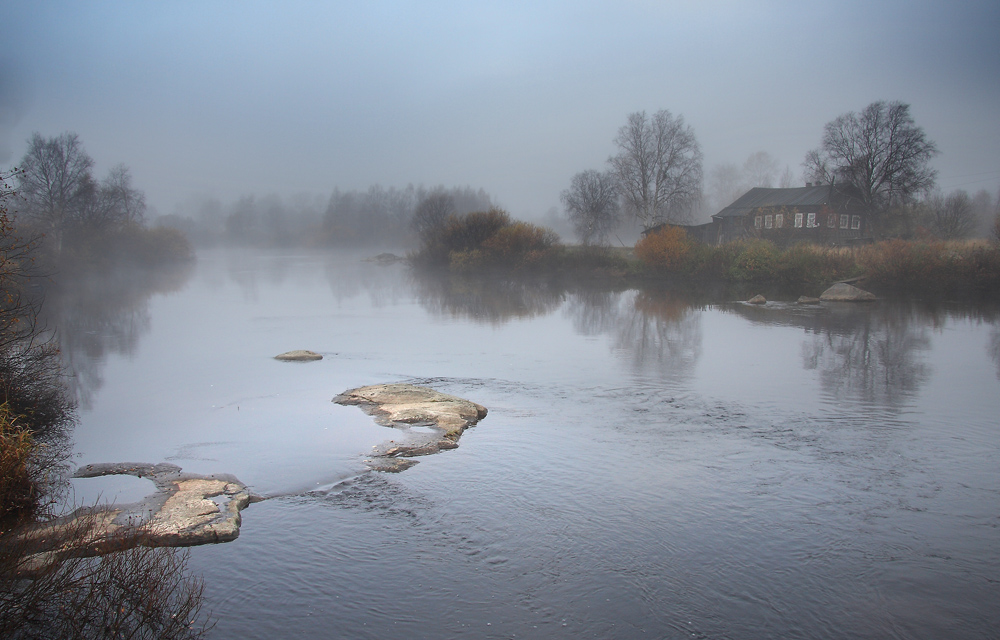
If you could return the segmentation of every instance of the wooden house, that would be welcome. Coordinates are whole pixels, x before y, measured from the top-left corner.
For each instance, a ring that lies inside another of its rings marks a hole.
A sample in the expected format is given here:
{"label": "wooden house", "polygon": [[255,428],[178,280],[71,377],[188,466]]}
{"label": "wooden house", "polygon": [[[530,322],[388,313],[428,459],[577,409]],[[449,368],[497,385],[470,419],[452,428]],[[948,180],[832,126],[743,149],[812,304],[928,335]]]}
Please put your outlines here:
{"label": "wooden house", "polygon": [[849,190],[835,185],[814,185],[810,183],[803,188],[753,188],[713,216],[715,244],[720,244],[745,237],[758,237],[784,244],[803,240],[827,244],[853,244],[870,238],[867,216],[859,200],[851,196]]}

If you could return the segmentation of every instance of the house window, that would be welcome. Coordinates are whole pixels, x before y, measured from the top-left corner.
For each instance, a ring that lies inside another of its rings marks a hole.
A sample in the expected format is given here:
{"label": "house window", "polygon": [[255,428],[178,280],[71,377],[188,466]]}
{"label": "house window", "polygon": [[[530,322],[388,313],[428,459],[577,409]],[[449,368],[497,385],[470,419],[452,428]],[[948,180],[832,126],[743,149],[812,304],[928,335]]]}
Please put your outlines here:
{"label": "house window", "polygon": [[777,229],[783,227],[783,222],[784,218],[783,214],[779,213],[780,214],[775,214],[774,221],[774,225]]}
{"label": "house window", "polygon": [[801,228],[803,225],[803,213],[795,213],[794,226],[796,228]]}
{"label": "house window", "polygon": [[842,229],[846,229],[848,228],[849,216],[846,214],[842,214],[840,217],[840,228]]}
{"label": "house window", "polygon": [[836,226],[837,218],[836,214],[829,214],[828,219],[828,227],[831,228],[835,228]]}
{"label": "house window", "polygon": [[773,218],[771,214],[765,216],[765,228],[770,229],[773,227]]}
{"label": "house window", "polygon": [[754,224],[755,228],[760,229],[762,225],[762,218],[761,216],[757,216],[756,215]]}
{"label": "house window", "polygon": [[851,228],[854,230],[860,230],[861,224],[861,216],[855,214],[852,218]]}
{"label": "house window", "polygon": [[816,215],[813,211],[807,214],[807,228],[813,228],[817,226],[816,219]]}

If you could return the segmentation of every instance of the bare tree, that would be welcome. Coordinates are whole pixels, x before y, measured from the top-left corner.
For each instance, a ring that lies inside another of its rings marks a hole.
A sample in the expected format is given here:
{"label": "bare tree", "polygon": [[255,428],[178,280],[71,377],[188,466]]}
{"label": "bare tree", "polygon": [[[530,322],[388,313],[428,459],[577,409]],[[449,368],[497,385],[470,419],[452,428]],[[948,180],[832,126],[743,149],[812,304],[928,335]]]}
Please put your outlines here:
{"label": "bare tree", "polygon": [[786,164],[786,167],[784,171],[781,175],[779,179],[779,188],[790,188],[796,185],[797,182],[795,177],[790,168]]}
{"label": "bare tree", "polygon": [[859,113],[849,112],[826,124],[820,148],[809,152],[803,165],[809,179],[826,182],[837,181],[853,188],[856,196],[871,214],[879,214],[895,206],[910,203],[919,194],[929,191],[934,185],[936,172],[929,167],[929,160],[938,153],[936,145],[927,138],[922,128],[915,125],[906,103],[878,101],[872,103]]}
{"label": "bare tree", "polygon": [[123,164],[118,164],[109,171],[108,175],[100,186],[99,192],[113,213],[112,218],[117,222],[126,226],[142,224],[144,220],[146,207],[145,196],[143,192],[133,188],[131,174],[127,166]]}
{"label": "bare tree", "polygon": [[995,213],[994,202],[992,194],[987,189],[980,189],[972,198],[972,203],[973,213],[976,220],[974,234],[979,237],[989,237]]}
{"label": "bare tree", "polygon": [[742,169],[736,163],[725,163],[714,166],[709,173],[708,184],[708,194],[714,213],[729,205],[746,192],[748,188],[745,183]]}
{"label": "bare tree", "polygon": [[937,236],[946,239],[954,239],[966,237],[973,231],[976,225],[976,219],[971,197],[963,190],[957,190],[945,197],[937,195],[928,199],[928,204],[931,227]]}
{"label": "bare tree", "polygon": [[453,196],[441,187],[431,192],[421,200],[415,209],[411,223],[411,227],[425,244],[443,227],[448,217],[457,212]]}
{"label": "bare tree", "polygon": [[744,163],[743,168],[743,175],[746,182],[751,187],[762,187],[769,188],[773,187],[777,176],[779,165],[778,161],[766,151],[759,151],[750,155]]}
{"label": "bare tree", "polygon": [[619,192],[628,211],[637,218],[646,230],[663,221],[686,222],[701,198],[702,176],[702,154],[692,129],[684,124],[682,115],[675,118],[668,110],[659,110],[650,118],[644,111],[629,114],[627,123],[619,129],[615,142],[619,152],[608,160],[617,181]]}
{"label": "bare tree", "polygon": [[620,224],[620,206],[615,177],[609,172],[601,172],[593,170],[588,170],[577,174],[572,178],[570,188],[562,192],[561,199],[579,237],[585,246],[593,241],[599,244],[606,244],[610,235]]}
{"label": "bare tree", "polygon": [[94,187],[91,171],[94,161],[84,150],[76,133],[66,133],[54,138],[46,139],[35,132],[29,140],[29,148],[22,160],[19,174],[20,194],[24,199],[23,214],[33,222],[54,236],[56,249],[60,249],[62,233],[68,221],[75,217],[93,195]]}

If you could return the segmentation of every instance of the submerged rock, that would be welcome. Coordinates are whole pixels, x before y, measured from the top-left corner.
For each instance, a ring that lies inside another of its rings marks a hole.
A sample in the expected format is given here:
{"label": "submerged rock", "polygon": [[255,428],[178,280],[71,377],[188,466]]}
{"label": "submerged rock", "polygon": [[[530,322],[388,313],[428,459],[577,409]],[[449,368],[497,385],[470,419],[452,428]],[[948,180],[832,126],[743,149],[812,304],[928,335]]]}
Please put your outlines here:
{"label": "submerged rock", "polygon": [[323,356],[315,352],[307,350],[294,350],[274,356],[275,359],[285,361],[298,361],[300,362],[321,360]]}
{"label": "submerged rock", "polygon": [[395,254],[386,252],[365,260],[371,262],[376,262],[381,265],[391,265],[405,260],[406,259]]}
{"label": "submerged rock", "polygon": [[394,458],[376,457],[365,460],[365,464],[372,470],[387,473],[398,473],[417,464],[417,461],[404,458]]}
{"label": "submerged rock", "polygon": [[833,285],[821,294],[820,300],[825,301],[874,301],[878,298],[871,293],[858,288],[846,283],[841,282]]}
{"label": "submerged rock", "polygon": [[767,300],[763,295],[758,294],[748,300],[747,304],[760,305],[766,304]]}
{"label": "submerged rock", "polygon": [[813,305],[818,304],[822,301],[818,298],[806,296],[801,296],[797,299],[796,304],[801,305]]}
{"label": "submerged rock", "polygon": [[[476,403],[427,388],[409,384],[379,384],[348,390],[333,399],[337,404],[358,406],[374,418],[378,424],[399,429],[404,432],[404,441],[390,440],[373,448],[372,460],[365,460],[370,469],[381,471],[401,471],[417,461],[389,463],[385,460],[434,454],[442,450],[456,448],[462,433],[487,415],[487,409]],[[415,432],[410,429],[415,426],[429,427],[430,432]]]}
{"label": "submerged rock", "polygon": [[151,480],[156,490],[137,503],[104,505],[78,509],[68,515],[23,531],[24,541],[38,551],[27,556],[20,570],[29,572],[43,568],[53,561],[71,555],[96,555],[127,546],[188,546],[231,541],[238,537],[241,524],[240,511],[259,497],[252,496],[247,486],[229,474],[200,475],[182,472],[181,468],[173,464],[123,463],[102,463],[83,466],[75,472],[75,479],[114,475],[130,475]]}

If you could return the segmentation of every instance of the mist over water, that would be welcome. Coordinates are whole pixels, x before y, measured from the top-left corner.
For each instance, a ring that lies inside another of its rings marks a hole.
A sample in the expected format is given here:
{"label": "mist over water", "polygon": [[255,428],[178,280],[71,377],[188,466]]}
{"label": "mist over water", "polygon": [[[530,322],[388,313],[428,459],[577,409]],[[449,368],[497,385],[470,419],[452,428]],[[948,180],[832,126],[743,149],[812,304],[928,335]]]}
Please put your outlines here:
{"label": "mist over water", "polygon": [[[246,509],[238,541],[193,548],[193,566],[206,579],[208,604],[219,620],[212,637],[448,638],[463,637],[980,638],[998,628],[1000,476],[998,309],[992,307],[884,301],[872,305],[804,307],[778,302],[755,308],[720,296],[566,283],[423,276],[400,264],[380,266],[355,253],[203,251],[195,267],[164,283],[66,295],[51,306],[84,409],[74,436],[77,465],[111,461],[171,462],[195,473],[232,473],[268,499]],[[490,415],[463,436],[458,449],[416,459],[421,463],[399,475],[365,472],[364,454],[394,433],[357,409],[329,402],[347,388],[397,380],[422,384],[484,404]],[[76,499],[133,499],[136,486],[95,485],[76,482]],[[312,349],[325,357],[317,363],[284,363],[272,356],[293,349]]]}

